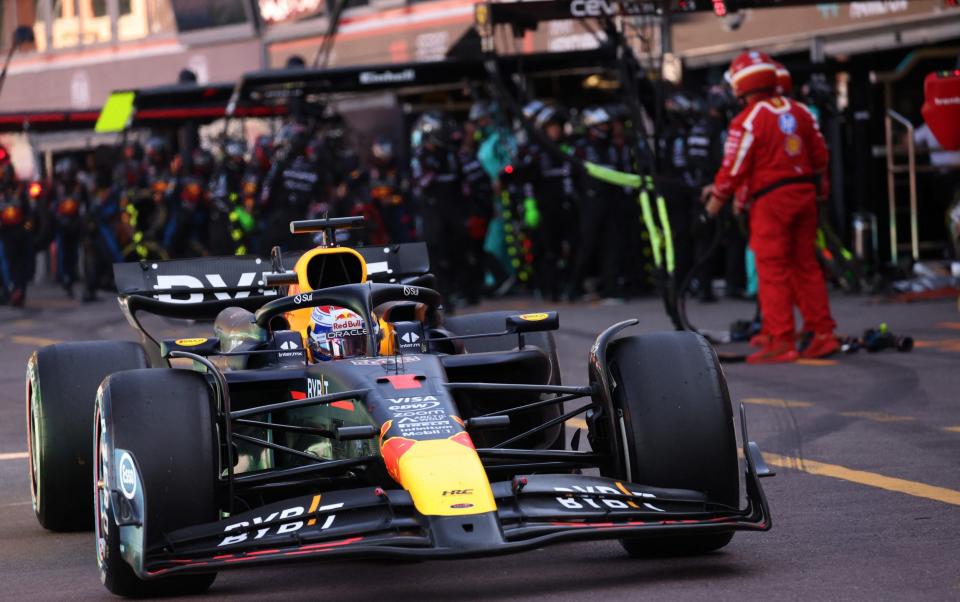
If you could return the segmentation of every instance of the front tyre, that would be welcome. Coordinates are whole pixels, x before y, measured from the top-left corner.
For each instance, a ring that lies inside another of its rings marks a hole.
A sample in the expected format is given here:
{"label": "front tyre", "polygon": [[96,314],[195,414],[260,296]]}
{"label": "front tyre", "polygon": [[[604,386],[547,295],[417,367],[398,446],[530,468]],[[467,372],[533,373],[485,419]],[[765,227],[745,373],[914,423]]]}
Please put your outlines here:
{"label": "front tyre", "polygon": [[181,575],[142,580],[130,566],[136,546],[122,546],[115,500],[125,493],[114,464],[118,449],[129,453],[143,486],[142,496],[147,512],[142,522],[144,532],[137,542],[143,550],[163,540],[163,535],[179,528],[214,521],[218,518],[216,440],[209,388],[202,374],[186,370],[154,369],[130,371],[112,375],[105,381],[97,398],[94,428],[95,462],[93,478],[97,489],[94,498],[98,565],[102,582],[109,591],[119,596],[136,597],[203,593],[213,582],[217,573]]}
{"label": "front tyre", "polygon": [[[740,500],[739,467],[732,409],[726,382],[716,355],[709,343],[700,335],[688,332],[663,332],[622,338],[611,342],[608,351],[608,365],[615,384],[611,393],[613,405],[623,416],[616,437],[625,440],[616,445],[608,441],[612,451],[625,454],[625,474],[609,475],[649,486],[693,490],[705,493],[710,502],[738,508]],[[621,544],[631,556],[683,555],[703,554],[726,546],[734,536],[732,532],[622,539]]]}

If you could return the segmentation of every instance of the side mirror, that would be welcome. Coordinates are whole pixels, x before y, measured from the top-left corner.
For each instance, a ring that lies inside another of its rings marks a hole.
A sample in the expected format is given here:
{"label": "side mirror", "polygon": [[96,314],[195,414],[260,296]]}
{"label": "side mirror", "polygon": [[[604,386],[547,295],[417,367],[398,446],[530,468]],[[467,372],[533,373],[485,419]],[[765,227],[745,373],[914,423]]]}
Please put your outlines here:
{"label": "side mirror", "polygon": [[559,327],[559,313],[554,311],[552,312],[545,312],[531,313],[508,316],[506,319],[506,329],[508,333],[517,334],[557,330]]}

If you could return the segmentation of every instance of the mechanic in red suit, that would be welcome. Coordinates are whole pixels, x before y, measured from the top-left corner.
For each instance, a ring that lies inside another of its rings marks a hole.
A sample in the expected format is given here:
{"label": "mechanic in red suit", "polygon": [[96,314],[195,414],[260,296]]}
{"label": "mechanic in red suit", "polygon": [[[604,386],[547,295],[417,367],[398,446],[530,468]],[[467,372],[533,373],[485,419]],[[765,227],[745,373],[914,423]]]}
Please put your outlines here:
{"label": "mechanic in red suit", "polygon": [[[736,211],[750,207],[750,247],[755,252],[759,281],[759,296],[766,339],[759,350],[746,359],[755,364],[790,362],[802,358],[820,358],[836,352],[839,346],[834,334],[836,324],[831,316],[825,282],[815,254],[815,239],[817,228],[817,199],[826,197],[828,152],[813,115],[802,104],[780,95],[776,68],[769,56],[751,50],[740,55],[731,64],[729,75],[735,96],[746,107],[730,124],[723,162],[709,190],[706,211],[714,217],[742,186],[749,191],[744,200],[735,202]],[[804,320],[804,329],[815,334],[801,355],[795,345],[793,306],[798,306]]]}

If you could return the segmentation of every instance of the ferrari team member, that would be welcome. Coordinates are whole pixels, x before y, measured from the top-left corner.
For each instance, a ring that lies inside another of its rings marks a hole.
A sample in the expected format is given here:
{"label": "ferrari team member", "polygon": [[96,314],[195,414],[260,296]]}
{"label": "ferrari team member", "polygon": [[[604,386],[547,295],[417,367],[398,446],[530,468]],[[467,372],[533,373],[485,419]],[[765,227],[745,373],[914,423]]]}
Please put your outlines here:
{"label": "ferrari team member", "polygon": [[[801,356],[815,359],[834,353],[840,347],[834,335],[835,323],[831,316],[825,283],[815,253],[817,217],[818,182],[825,188],[828,151],[814,119],[805,106],[778,95],[776,67],[765,53],[750,51],[740,55],[732,63],[729,72],[734,94],[745,107],[730,125],[723,162],[708,193],[707,212],[714,217],[742,186],[747,187],[750,210],[750,245],[756,256],[765,333],[770,337],[761,349],[746,359],[750,363],[775,363],[795,361],[800,355],[795,347],[793,307],[798,305],[807,329],[815,336]],[[818,194],[825,198],[825,189]]]}

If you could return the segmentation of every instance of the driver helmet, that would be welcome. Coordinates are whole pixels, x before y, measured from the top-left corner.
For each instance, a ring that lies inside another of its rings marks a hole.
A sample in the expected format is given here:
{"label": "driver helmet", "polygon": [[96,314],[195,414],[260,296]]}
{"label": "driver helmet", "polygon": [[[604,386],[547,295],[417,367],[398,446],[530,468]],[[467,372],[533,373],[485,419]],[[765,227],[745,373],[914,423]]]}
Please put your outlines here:
{"label": "driver helmet", "polygon": [[366,346],[368,330],[361,316],[348,309],[336,306],[318,306],[313,309],[307,331],[308,346],[312,360],[316,362],[364,356],[367,350]]}

